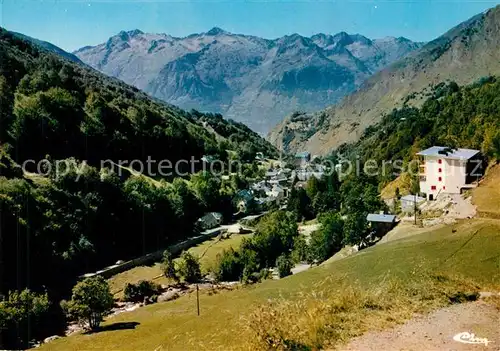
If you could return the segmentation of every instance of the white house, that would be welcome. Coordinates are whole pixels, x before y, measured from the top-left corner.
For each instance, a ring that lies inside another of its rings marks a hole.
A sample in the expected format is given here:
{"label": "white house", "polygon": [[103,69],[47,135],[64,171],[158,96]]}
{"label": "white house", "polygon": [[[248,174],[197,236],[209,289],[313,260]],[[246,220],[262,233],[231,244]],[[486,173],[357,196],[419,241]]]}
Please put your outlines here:
{"label": "white house", "polygon": [[256,183],[254,183],[251,187],[252,189],[257,192],[261,191],[266,192],[270,190],[270,189],[266,181],[260,181]]}
{"label": "white house", "polygon": [[287,189],[282,187],[278,185],[274,185],[272,189],[266,192],[266,196],[273,201],[275,201],[279,203],[286,198],[287,194]]}
{"label": "white house", "polygon": [[416,154],[421,157],[419,168],[420,174],[420,191],[426,194],[428,200],[434,200],[439,193],[445,193],[460,194],[463,189],[474,187],[473,182],[478,180],[482,174],[481,161],[479,158],[479,150],[465,149],[454,149],[438,146],[434,146]]}
{"label": "white house", "polygon": [[323,177],[324,173],[323,171],[316,171],[316,172],[303,169],[292,172],[292,178],[293,180],[296,176],[298,180],[303,181],[308,181],[310,178],[315,177],[319,180]]}

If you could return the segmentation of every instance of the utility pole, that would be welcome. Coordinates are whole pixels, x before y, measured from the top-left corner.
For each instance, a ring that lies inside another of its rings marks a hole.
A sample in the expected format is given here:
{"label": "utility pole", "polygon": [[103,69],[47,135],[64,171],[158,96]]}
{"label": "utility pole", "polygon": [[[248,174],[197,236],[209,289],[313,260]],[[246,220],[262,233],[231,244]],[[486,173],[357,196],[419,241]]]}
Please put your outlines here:
{"label": "utility pole", "polygon": [[196,285],[196,289],[197,305],[197,314],[199,317],[200,313],[199,298],[199,291],[198,282]]}
{"label": "utility pole", "polygon": [[415,192],[414,197],[414,224],[417,225],[417,195]]}

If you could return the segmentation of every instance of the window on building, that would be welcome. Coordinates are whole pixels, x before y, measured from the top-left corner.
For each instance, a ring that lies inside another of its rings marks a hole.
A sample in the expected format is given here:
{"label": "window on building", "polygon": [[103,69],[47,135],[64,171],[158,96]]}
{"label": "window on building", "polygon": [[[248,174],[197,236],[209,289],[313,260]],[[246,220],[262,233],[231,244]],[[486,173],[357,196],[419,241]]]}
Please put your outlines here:
{"label": "window on building", "polygon": [[431,190],[436,190],[436,186],[431,186]]}
{"label": "window on building", "polygon": [[438,161],[439,164],[442,164],[442,160],[440,158]]}
{"label": "window on building", "polygon": [[438,180],[441,181],[442,181],[442,177],[439,177]]}
{"label": "window on building", "polygon": [[445,188],[447,187],[443,186],[443,190],[447,189]]}
{"label": "window on building", "polygon": [[442,173],[442,168],[439,168],[438,171],[440,173]]}

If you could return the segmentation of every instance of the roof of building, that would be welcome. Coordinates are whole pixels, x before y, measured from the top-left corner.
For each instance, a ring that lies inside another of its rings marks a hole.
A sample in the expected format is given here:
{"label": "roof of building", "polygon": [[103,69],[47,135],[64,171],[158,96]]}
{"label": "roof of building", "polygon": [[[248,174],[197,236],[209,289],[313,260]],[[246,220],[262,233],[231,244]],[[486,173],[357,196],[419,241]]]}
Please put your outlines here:
{"label": "roof of building", "polygon": [[251,191],[247,189],[242,189],[244,190],[240,190],[236,195],[236,197],[241,198],[245,200],[249,200],[249,199],[253,198],[253,195]]}
{"label": "roof of building", "polygon": [[273,187],[273,189],[275,189],[279,191],[284,191],[284,188],[278,184],[274,184]]}
{"label": "roof of building", "polygon": [[237,234],[241,233],[243,229],[241,225],[239,224],[235,224],[230,226],[227,228],[227,233],[233,234]]}
{"label": "roof of building", "polygon": [[367,221],[372,222],[395,223],[396,217],[395,215],[383,214],[368,214],[367,217]]}
{"label": "roof of building", "polygon": [[279,175],[279,172],[277,171],[267,171],[265,175],[266,177],[271,178],[275,177]]}
{"label": "roof of building", "polygon": [[292,177],[295,176],[300,180],[307,180],[314,176],[316,178],[319,180],[323,177],[324,173],[325,172],[319,171],[315,171],[317,172],[305,170],[297,170],[293,175],[292,173]]}
{"label": "roof of building", "polygon": [[259,189],[265,186],[266,184],[266,182],[264,181],[259,181],[259,182],[252,184],[251,187],[253,189]]}
{"label": "roof of building", "polygon": [[198,219],[198,221],[206,221],[211,219],[215,219],[218,220],[222,219],[222,214],[217,212],[211,212],[204,215],[204,216]]}
{"label": "roof of building", "polygon": [[446,147],[438,146],[434,146],[418,153],[416,155],[425,156],[432,156],[445,158],[449,159],[468,160],[476,155],[481,151],[472,149],[454,149]]}
{"label": "roof of building", "polygon": [[203,162],[210,163],[216,160],[216,157],[209,155],[204,155],[201,159]]}
{"label": "roof of building", "polygon": [[305,151],[303,152],[296,153],[295,157],[297,158],[301,158],[310,157],[310,152]]}

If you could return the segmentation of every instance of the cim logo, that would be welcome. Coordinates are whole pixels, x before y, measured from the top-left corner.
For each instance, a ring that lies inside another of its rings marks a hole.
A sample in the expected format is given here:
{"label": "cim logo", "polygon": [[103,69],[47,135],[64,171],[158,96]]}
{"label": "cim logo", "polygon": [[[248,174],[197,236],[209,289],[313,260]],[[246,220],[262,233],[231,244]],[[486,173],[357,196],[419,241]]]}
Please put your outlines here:
{"label": "cim logo", "polygon": [[467,344],[483,344],[487,347],[490,342],[487,338],[480,338],[475,335],[475,334],[467,332],[461,332],[463,333],[456,334],[453,338],[455,341]]}

